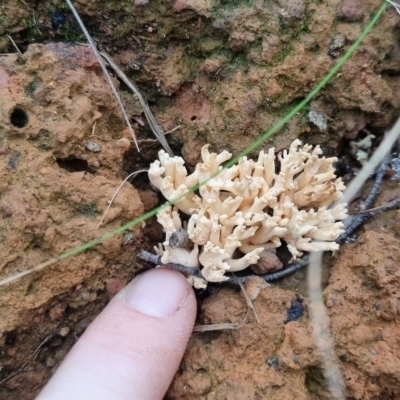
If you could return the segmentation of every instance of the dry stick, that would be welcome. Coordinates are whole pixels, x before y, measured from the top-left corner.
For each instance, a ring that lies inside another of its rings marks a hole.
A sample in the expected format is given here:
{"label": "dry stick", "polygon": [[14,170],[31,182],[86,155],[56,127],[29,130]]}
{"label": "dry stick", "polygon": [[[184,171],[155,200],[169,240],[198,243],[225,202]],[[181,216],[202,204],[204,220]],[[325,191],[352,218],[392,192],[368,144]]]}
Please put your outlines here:
{"label": "dry stick", "polygon": [[242,291],[248,306],[252,311],[258,323],[260,324],[260,321],[255,309],[254,305],[247,293],[242,282],[237,278],[235,274],[232,273],[233,276],[236,280]]}
{"label": "dry stick", "polygon": [[147,172],[149,170],[138,170],[140,171],[136,171],[128,175],[122,182],[114,193],[110,201],[109,202],[108,206],[101,219],[97,226],[98,229],[100,226],[103,222],[113,202],[123,185],[132,177],[136,177],[136,175],[143,172]]}
{"label": "dry stick", "polygon": [[25,58],[20,50],[10,35],[7,35],[11,42],[13,46],[21,57],[24,58]]}
{"label": "dry stick", "polygon": [[364,211],[369,207],[372,205],[378,194],[380,188],[390,160],[390,152],[388,152],[386,156],[376,172],[376,178],[368,195],[366,199],[359,204],[359,209],[360,211]]}
{"label": "dry stick", "polygon": [[36,28],[40,34],[42,36],[43,36],[42,33],[39,28],[37,23],[35,15],[35,11],[33,9],[33,18],[34,24]]}
{"label": "dry stick", "polygon": [[216,324],[202,325],[198,325],[194,326],[193,331],[194,332],[203,332],[221,330],[234,330],[242,328],[245,324],[248,316],[249,311],[247,310],[246,314],[243,319],[240,323],[224,323]]}
{"label": "dry stick", "polygon": [[130,123],[129,118],[125,110],[121,99],[104,64],[100,55],[90,35],[70,0],[65,0],[70,8],[88,41],[100,65],[109,85],[110,85],[112,91],[117,101],[122,113],[129,130],[131,134],[137,149],[139,153],[140,151],[137,141],[136,136]]}
{"label": "dry stick", "polygon": [[356,215],[364,216],[364,218],[371,218],[386,211],[391,210],[400,204],[400,196],[399,196],[388,203],[371,209],[360,212],[355,214]]}
{"label": "dry stick", "polygon": [[0,381],[0,386],[13,377],[22,372],[27,371],[26,366],[31,362],[35,360],[42,346],[52,338],[56,333],[58,329],[59,328],[57,328],[50,333],[37,347],[34,351],[23,364],[18,370],[11,373],[6,377]]}
{"label": "dry stick", "polygon": [[208,331],[225,330],[233,330],[241,328],[243,326],[242,324],[228,323],[223,323],[219,324],[202,325],[198,325],[194,326],[193,331],[194,332],[204,332]]}
{"label": "dry stick", "polygon": [[[167,151],[170,156],[174,155],[167,141],[166,142],[165,134],[161,127],[157,122],[150,110],[147,103],[143,97],[139,90],[127,76],[123,72],[117,65],[114,61],[111,56],[106,53],[103,50],[100,54],[119,77],[132,91],[137,97],[143,109],[146,118],[152,131],[163,147]],[[173,131],[179,127],[177,127],[167,133],[169,133]]]}

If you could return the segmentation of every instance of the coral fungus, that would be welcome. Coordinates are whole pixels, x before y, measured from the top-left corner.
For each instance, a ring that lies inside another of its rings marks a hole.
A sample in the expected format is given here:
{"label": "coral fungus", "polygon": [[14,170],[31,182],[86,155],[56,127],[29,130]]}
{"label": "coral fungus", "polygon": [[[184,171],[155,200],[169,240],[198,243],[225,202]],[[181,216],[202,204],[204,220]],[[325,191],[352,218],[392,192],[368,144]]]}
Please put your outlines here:
{"label": "coral fungus", "polygon": [[[159,212],[158,220],[166,232],[166,241],[156,249],[163,263],[173,262],[194,268],[200,268],[204,279],[191,277],[194,287],[205,287],[207,281],[218,282],[226,280],[225,272],[239,271],[257,262],[262,251],[276,249],[284,240],[294,259],[306,252],[339,249],[335,239],[343,232],[343,221],[347,216],[347,204],[340,203],[330,208],[340,198],[345,187],[341,179],[336,177],[333,165],[338,159],[324,157],[319,146],[301,145],[300,140],[295,140],[289,148],[276,156],[273,147],[267,152],[261,151],[257,161],[243,157],[233,166],[225,168],[221,165],[232,157],[226,150],[219,154],[209,152],[207,144],[201,151],[203,163],[199,163],[192,174],[188,175],[182,157],[171,157],[163,151],[159,152],[159,160],[151,164],[149,174],[150,182],[158,188],[167,199],[175,203],[174,208],[168,207]],[[185,247],[172,247],[169,240],[172,234],[183,228],[179,212],[190,215],[186,228],[191,244]],[[198,195],[188,189],[200,183]]]}

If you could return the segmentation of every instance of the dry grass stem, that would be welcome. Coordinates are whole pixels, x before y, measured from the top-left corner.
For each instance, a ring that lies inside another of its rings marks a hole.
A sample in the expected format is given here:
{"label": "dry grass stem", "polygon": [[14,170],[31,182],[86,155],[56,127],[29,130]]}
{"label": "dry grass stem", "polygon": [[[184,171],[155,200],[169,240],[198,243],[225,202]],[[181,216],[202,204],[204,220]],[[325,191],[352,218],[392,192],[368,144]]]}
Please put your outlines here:
{"label": "dry grass stem", "polygon": [[129,118],[125,110],[121,99],[116,89],[108,72],[98,51],[90,35],[70,0],[66,0],[67,3],[75,17],[86,37],[100,65],[110,87],[117,101],[122,113],[129,130],[131,134],[137,149],[139,153],[140,151],[137,141],[136,136],[130,123]]}
{"label": "dry grass stem", "polygon": [[98,228],[101,226],[113,202],[119,192],[124,184],[131,178],[133,178],[140,173],[149,171],[147,170],[138,170],[140,171],[136,171],[128,175],[122,182],[114,193],[111,199],[110,200],[106,210],[105,211],[97,227]]}
{"label": "dry grass stem", "polygon": [[242,328],[244,326],[248,316],[248,311],[247,311],[245,316],[242,321],[243,322],[237,323],[223,323],[219,324],[201,325],[197,325],[193,328],[193,332],[205,332],[209,331],[226,330],[233,330]]}
{"label": "dry grass stem", "polygon": [[195,326],[193,329],[193,332],[205,332],[209,331],[226,330],[233,330],[241,328],[243,326],[242,324],[228,323],[222,323],[222,324],[202,325]]}
{"label": "dry grass stem", "polygon": [[[106,60],[109,65],[119,77],[130,89],[137,97],[143,109],[146,118],[153,133],[161,144],[166,152],[171,156],[174,155],[167,141],[166,142],[165,134],[161,127],[157,122],[155,118],[151,112],[146,101],[143,97],[139,90],[127,76],[123,72],[117,65],[112,58],[112,57],[105,52],[100,52],[101,56]],[[177,126],[174,130],[178,128]]]}
{"label": "dry grass stem", "polygon": [[22,53],[10,35],[7,35],[7,36],[11,42],[13,46],[16,50],[19,55],[23,58],[24,58],[23,54]]}
{"label": "dry grass stem", "polygon": [[240,287],[241,291],[242,291],[248,306],[252,311],[255,317],[258,324],[260,324],[260,321],[255,309],[254,305],[252,301],[248,295],[241,280],[238,279],[234,273],[232,273],[237,282]]}

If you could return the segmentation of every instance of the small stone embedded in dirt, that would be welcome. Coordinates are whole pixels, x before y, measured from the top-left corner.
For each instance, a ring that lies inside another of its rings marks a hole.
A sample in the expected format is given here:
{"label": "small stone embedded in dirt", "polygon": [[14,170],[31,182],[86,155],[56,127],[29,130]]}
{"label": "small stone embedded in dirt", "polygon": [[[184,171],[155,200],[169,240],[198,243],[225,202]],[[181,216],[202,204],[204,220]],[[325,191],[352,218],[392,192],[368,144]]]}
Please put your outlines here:
{"label": "small stone embedded in dirt", "polygon": [[46,366],[48,367],[52,367],[56,364],[56,360],[54,358],[50,357],[46,359]]}
{"label": "small stone embedded in dirt", "polygon": [[327,120],[325,115],[311,108],[310,107],[309,114],[309,121],[311,122],[318,127],[321,132],[325,132],[326,131],[328,126],[327,124]]}
{"label": "small stone embedded in dirt", "polygon": [[10,156],[10,157],[7,164],[9,168],[15,170],[17,167],[19,163],[21,157],[21,153],[18,151],[14,151]]}
{"label": "small stone embedded in dirt", "polygon": [[5,201],[4,200],[0,202],[0,212],[3,218],[7,218],[12,216],[13,213],[11,208],[9,204]]}
{"label": "small stone embedded in dirt", "polygon": [[296,21],[302,19],[304,16],[306,7],[305,5],[305,1],[303,0],[284,0],[280,2],[280,4],[283,9],[282,16],[287,20],[293,22],[291,21]]}
{"label": "small stone embedded in dirt", "polygon": [[127,138],[121,138],[115,142],[115,145],[120,148],[125,152],[129,150],[131,146],[131,143],[129,139]]}
{"label": "small stone embedded in dirt", "polygon": [[337,14],[337,18],[348,22],[354,22],[363,20],[364,14],[363,3],[359,0],[343,0],[339,7]]}
{"label": "small stone embedded in dirt", "polygon": [[62,318],[63,315],[66,308],[66,305],[58,303],[50,309],[49,314],[50,320],[52,321],[56,321]]}
{"label": "small stone embedded in dirt", "polygon": [[256,264],[250,266],[251,269],[255,274],[260,275],[268,273],[282,269],[283,264],[280,260],[277,255],[269,251],[265,250],[261,252],[260,257]]}
{"label": "small stone embedded in dirt", "polygon": [[107,295],[110,300],[123,288],[125,287],[127,281],[120,279],[113,278],[109,280],[106,285],[106,289]]}
{"label": "small stone embedded in dirt", "polygon": [[277,356],[273,356],[267,360],[267,365],[272,368],[273,368],[278,371],[281,369],[280,363],[279,361],[279,357]]}
{"label": "small stone embedded in dirt", "polygon": [[79,336],[84,333],[84,332],[88,326],[89,326],[90,322],[87,318],[83,318],[76,324],[74,328],[74,332]]}
{"label": "small stone embedded in dirt", "polygon": [[254,301],[259,295],[262,290],[271,287],[271,285],[265,281],[265,280],[260,277],[256,276],[252,276],[246,281],[244,285],[245,289],[246,292],[250,299],[250,300]]}
{"label": "small stone embedded in dirt", "polygon": [[286,323],[293,321],[297,321],[303,314],[304,312],[303,299],[302,299],[297,295],[296,294],[296,298],[291,301],[291,305],[287,310],[287,316],[285,322]]}
{"label": "small stone embedded in dirt", "polygon": [[337,57],[340,55],[340,51],[344,46],[346,42],[344,38],[340,37],[335,37],[337,38],[332,38],[329,45],[328,54],[333,57]]}
{"label": "small stone embedded in dirt", "polygon": [[215,59],[206,59],[201,66],[201,70],[209,74],[211,74],[215,73],[221,68],[222,64],[222,60],[218,58],[213,58]]}
{"label": "small stone embedded in dirt", "polygon": [[[18,350],[16,347],[12,347],[8,349],[7,350],[7,355],[11,357],[14,357],[16,354]],[[1,372],[1,368],[0,370]]]}
{"label": "small stone embedded in dirt", "polygon": [[68,335],[70,331],[70,328],[67,326],[63,327],[59,330],[59,335],[62,337],[64,337]]}
{"label": "small stone embedded in dirt", "polygon": [[175,0],[175,1],[173,5],[173,11],[176,12],[180,12],[184,10],[191,10],[198,14],[202,16],[209,17],[211,16],[212,5],[212,1],[210,0]]}
{"label": "small stone embedded in dirt", "polygon": [[101,151],[101,147],[98,143],[90,141],[89,141],[85,144],[85,148],[89,151],[96,153],[102,152]]}
{"label": "small stone embedded in dirt", "polygon": [[129,232],[124,232],[123,235],[122,243],[123,245],[127,245],[133,242],[133,241],[135,237],[136,236],[134,232],[131,232],[127,231]]}

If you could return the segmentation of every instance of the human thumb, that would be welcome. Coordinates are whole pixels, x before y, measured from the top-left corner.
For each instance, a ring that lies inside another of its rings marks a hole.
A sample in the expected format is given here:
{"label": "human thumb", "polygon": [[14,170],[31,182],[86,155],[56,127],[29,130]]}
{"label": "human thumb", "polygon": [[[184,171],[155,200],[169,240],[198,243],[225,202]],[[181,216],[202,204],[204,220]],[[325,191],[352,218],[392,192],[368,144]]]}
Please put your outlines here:
{"label": "human thumb", "polygon": [[196,312],[196,303],[194,293],[182,274],[174,271],[160,268],[143,273],[116,295],[104,310],[92,323],[74,346],[55,374],[39,395],[38,400],[56,399],[115,400],[129,399],[152,400],[163,398],[181,361],[194,324]]}

